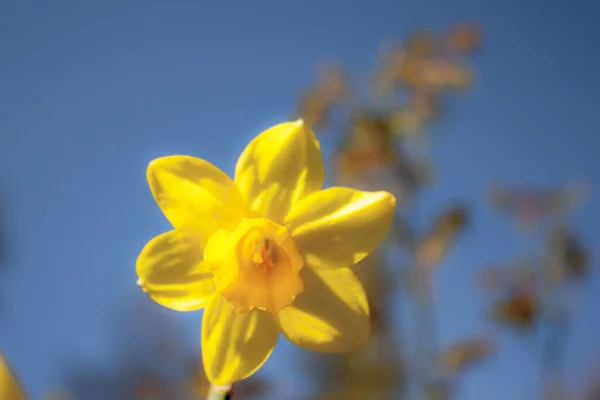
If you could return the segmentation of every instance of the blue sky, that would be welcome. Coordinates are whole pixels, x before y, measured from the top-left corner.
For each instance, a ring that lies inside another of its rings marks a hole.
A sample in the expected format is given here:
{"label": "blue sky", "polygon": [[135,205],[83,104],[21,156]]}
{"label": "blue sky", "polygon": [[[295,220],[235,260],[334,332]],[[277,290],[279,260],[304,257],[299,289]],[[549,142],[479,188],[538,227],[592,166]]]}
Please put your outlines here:
{"label": "blue sky", "polygon": [[[187,0],[137,0],[88,2],[61,0],[51,2],[7,0],[0,4],[0,180],[7,194],[9,237],[15,255],[7,272],[2,275],[0,346],[35,399],[56,382],[68,356],[104,359],[112,344],[114,313],[138,293],[134,265],[138,252],[149,238],[169,228],[150,195],[145,179],[145,167],[152,158],[181,152],[205,158],[231,174],[237,156],[254,133],[288,118],[300,91],[313,80],[314,65],[322,56],[337,55],[357,78],[367,73],[382,40],[399,38],[415,27],[445,28],[458,21],[474,19],[485,28],[484,50],[475,58],[480,78],[475,91],[454,101],[449,117],[438,129],[433,155],[439,170],[439,184],[426,195],[420,210],[425,216],[450,200],[464,198],[474,206],[474,224],[435,277],[440,343],[483,331],[483,298],[474,280],[481,267],[495,261],[508,261],[525,248],[508,219],[494,214],[482,203],[484,189],[490,181],[546,185],[585,175],[596,188],[600,182],[597,112],[600,89],[599,7],[591,1],[524,2],[515,0],[399,1],[206,2]],[[538,394],[539,371],[516,341],[502,338],[500,355],[466,377],[460,399],[531,399]],[[589,282],[576,315],[568,365],[571,382],[579,382],[582,369],[598,355],[598,274]],[[573,219],[578,230],[596,250],[600,209],[594,200]],[[178,316],[194,346],[198,346],[200,312]],[[266,369],[286,369],[285,352],[277,352]]]}

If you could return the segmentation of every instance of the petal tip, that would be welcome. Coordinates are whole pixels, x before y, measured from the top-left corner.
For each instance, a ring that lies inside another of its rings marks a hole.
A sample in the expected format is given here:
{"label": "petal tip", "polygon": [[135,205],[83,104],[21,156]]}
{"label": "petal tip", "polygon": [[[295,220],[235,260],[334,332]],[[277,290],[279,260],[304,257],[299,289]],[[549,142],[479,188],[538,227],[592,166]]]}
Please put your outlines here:
{"label": "petal tip", "polygon": [[154,158],[148,162],[147,169],[148,172],[159,165],[167,156],[163,156],[163,157]]}
{"label": "petal tip", "polygon": [[395,208],[396,206],[397,201],[395,196],[392,194],[391,193],[387,193],[388,197],[390,201],[390,204],[392,208]]}
{"label": "petal tip", "polygon": [[396,206],[397,200],[395,196],[389,192],[385,191],[378,191],[380,192],[375,192],[383,198],[387,200],[391,208],[395,208]]}
{"label": "petal tip", "polygon": [[147,181],[151,187],[152,189],[152,185],[155,184],[157,168],[158,168],[165,157],[160,157],[158,158],[152,159],[152,160],[148,162],[148,164],[146,168],[146,175]]}
{"label": "petal tip", "polygon": [[147,289],[145,285],[143,280],[140,277],[135,284],[141,288],[143,292],[147,292]]}

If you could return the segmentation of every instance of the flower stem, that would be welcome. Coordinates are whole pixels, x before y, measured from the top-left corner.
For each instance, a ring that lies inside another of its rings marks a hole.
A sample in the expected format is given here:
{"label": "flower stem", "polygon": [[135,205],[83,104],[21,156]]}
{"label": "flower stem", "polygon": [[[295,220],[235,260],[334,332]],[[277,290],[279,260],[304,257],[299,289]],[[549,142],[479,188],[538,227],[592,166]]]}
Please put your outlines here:
{"label": "flower stem", "polygon": [[211,384],[207,397],[207,400],[232,400],[232,384],[226,385],[217,385]]}

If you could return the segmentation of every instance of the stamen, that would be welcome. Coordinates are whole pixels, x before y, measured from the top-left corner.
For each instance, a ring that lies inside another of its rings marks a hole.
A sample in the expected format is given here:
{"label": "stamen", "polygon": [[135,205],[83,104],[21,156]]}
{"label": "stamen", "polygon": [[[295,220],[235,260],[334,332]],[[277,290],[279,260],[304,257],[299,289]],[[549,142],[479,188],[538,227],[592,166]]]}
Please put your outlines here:
{"label": "stamen", "polygon": [[262,254],[257,253],[253,253],[252,257],[252,261],[256,264],[262,264],[264,261],[261,255]]}
{"label": "stamen", "polygon": [[266,238],[262,238],[257,240],[256,240],[251,256],[252,262],[258,266],[262,267],[263,273],[265,273],[274,266],[273,253],[273,249],[270,240]]}

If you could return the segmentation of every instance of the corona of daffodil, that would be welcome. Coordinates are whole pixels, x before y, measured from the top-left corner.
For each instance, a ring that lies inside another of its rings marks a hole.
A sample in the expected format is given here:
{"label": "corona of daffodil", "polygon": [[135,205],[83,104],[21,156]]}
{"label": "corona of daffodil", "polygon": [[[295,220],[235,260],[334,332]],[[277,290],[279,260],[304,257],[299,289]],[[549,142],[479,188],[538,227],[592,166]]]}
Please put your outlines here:
{"label": "corona of daffodil", "polygon": [[227,384],[249,377],[268,359],[281,331],[290,340],[303,348],[325,352],[344,352],[363,346],[369,339],[369,309],[363,288],[349,267],[373,251],[387,234],[395,209],[395,198],[387,192],[363,192],[347,188],[335,187],[322,190],[324,175],[320,146],[312,130],[300,120],[276,125],[259,134],[244,150],[236,164],[234,181],[208,161],[188,156],[168,156],[151,161],[147,171],[149,186],[157,203],[174,228],[150,240],[139,255],[136,267],[140,285],[158,304],[180,311],[196,310],[205,307],[202,325],[202,356],[207,377],[213,384]]}
{"label": "corona of daffodil", "polygon": [[8,365],[2,354],[0,352],[0,399],[13,400],[25,400],[25,396],[22,391],[19,384],[16,379]]}

